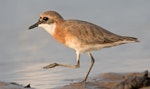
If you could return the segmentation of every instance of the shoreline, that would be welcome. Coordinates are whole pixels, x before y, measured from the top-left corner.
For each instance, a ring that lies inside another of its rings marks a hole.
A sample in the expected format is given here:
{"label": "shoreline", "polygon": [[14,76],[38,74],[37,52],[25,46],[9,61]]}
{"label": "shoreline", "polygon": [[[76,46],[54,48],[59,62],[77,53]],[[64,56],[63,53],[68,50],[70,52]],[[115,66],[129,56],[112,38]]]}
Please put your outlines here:
{"label": "shoreline", "polygon": [[[150,89],[150,77],[147,76],[150,76],[150,74],[148,74],[148,71],[144,71],[146,72],[140,72],[142,73],[137,72],[131,73],[104,73],[92,78],[86,82],[82,83],[81,82],[71,83],[67,85],[62,86],[58,86],[54,88],[51,89],[133,89],[135,88],[130,88],[131,86],[135,86],[140,87],[136,89]],[[36,88],[32,88],[32,82],[30,87],[30,84],[26,85],[22,85],[18,83],[10,82],[4,82],[0,81],[0,89],[38,89]],[[141,82],[142,80],[143,82],[143,83]],[[125,87],[127,88],[124,88]]]}

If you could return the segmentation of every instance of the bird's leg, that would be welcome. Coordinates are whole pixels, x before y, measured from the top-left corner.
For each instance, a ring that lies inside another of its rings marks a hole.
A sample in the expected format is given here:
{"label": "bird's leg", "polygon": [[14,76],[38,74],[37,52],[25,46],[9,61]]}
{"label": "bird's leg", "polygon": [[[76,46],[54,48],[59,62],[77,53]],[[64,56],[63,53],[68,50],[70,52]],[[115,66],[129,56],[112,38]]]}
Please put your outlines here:
{"label": "bird's leg", "polygon": [[62,64],[56,63],[50,64],[42,68],[47,69],[52,68],[57,66],[61,66],[71,68],[79,68],[80,66],[80,53],[77,52],[76,55],[77,53],[77,64],[75,65]]}
{"label": "bird's leg", "polygon": [[83,81],[81,82],[86,82],[86,81],[91,70],[95,61],[95,60],[91,53],[89,51],[88,55],[90,56],[91,60],[91,64],[89,69]]}

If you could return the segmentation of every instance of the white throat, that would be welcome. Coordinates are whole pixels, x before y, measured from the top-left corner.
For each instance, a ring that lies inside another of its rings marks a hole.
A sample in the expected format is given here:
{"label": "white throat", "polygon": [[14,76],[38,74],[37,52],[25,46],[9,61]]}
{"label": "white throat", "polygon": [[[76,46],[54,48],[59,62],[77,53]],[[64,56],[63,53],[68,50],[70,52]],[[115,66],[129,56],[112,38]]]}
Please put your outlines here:
{"label": "white throat", "polygon": [[53,24],[39,24],[38,28],[39,27],[41,27],[45,29],[48,33],[52,35],[54,32],[56,27],[56,23],[51,23]]}

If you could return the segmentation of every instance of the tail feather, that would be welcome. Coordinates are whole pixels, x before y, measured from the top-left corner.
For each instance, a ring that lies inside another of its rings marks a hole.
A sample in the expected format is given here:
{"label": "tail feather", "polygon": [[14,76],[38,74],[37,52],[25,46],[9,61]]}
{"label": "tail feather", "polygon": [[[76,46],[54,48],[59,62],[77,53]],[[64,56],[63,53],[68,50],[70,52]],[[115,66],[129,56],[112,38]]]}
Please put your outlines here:
{"label": "tail feather", "polygon": [[139,42],[139,40],[137,38],[133,37],[124,36],[124,38],[128,41]]}

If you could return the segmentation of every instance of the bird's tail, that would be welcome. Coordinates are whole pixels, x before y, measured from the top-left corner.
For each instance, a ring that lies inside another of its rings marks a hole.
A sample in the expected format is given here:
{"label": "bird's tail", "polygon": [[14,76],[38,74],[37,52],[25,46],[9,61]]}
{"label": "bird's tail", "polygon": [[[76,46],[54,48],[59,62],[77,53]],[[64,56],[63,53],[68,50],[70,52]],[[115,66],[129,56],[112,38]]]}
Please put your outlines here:
{"label": "bird's tail", "polygon": [[135,42],[139,42],[139,40],[137,38],[133,37],[124,36],[124,39],[128,41]]}

